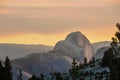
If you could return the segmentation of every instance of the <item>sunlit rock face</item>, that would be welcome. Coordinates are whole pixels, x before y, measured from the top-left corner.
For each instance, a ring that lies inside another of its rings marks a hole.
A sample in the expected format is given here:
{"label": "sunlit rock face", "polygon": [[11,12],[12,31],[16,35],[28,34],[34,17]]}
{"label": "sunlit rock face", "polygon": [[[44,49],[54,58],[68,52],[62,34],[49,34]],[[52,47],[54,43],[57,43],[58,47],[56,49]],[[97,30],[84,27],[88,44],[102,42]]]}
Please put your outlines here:
{"label": "sunlit rock face", "polygon": [[63,53],[65,53],[63,54],[71,57],[71,58],[75,57],[78,61],[83,61],[84,57],[86,56],[89,61],[90,59],[93,55],[93,50],[91,45],[88,39],[80,32],[73,32],[71,33],[67,36],[65,40],[61,41],[60,41],[55,45],[54,49],[55,51],[59,51]]}
{"label": "sunlit rock face", "polygon": [[19,65],[22,65],[23,66],[25,71],[29,72],[38,76],[39,76],[40,73],[48,74],[53,70],[59,72],[68,72],[71,66],[71,64],[74,56],[76,58],[78,63],[81,62],[83,62],[85,55],[88,59],[89,60],[93,55],[93,50],[91,45],[88,39],[80,32],[74,32],[72,33],[71,33],[67,36],[65,40],[61,41],[60,41],[55,45],[54,49],[48,52],[42,53],[36,53],[32,54],[20,59],[13,60],[12,63]]}

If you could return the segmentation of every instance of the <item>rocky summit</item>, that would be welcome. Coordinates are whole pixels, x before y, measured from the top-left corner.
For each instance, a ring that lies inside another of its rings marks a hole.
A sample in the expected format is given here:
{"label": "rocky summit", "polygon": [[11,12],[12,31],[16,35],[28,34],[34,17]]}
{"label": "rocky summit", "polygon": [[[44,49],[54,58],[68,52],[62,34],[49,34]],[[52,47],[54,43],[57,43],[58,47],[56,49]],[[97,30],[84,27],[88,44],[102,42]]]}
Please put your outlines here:
{"label": "rocky summit", "polygon": [[78,62],[83,62],[85,56],[86,58],[87,56],[88,61],[93,55],[93,50],[91,45],[88,39],[80,32],[73,32],[71,33],[67,36],[65,40],[59,41],[51,51],[43,53],[35,53],[27,56],[23,58],[16,59],[12,61],[14,65],[15,64],[16,64],[24,67],[24,71],[25,69],[26,71],[39,76],[40,73],[42,73],[46,74],[50,72],[54,69],[55,71],[62,72],[68,72],[68,71],[71,66],[72,59],[75,57]]}

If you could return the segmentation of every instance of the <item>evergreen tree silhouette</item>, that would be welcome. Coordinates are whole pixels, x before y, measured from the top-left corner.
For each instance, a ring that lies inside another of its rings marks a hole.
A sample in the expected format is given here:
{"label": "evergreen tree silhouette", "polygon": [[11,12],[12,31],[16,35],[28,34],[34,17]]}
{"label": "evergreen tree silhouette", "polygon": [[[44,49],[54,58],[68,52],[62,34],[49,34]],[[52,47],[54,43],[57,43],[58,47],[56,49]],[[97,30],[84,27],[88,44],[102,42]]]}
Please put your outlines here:
{"label": "evergreen tree silhouette", "polygon": [[44,80],[44,76],[41,72],[40,76],[40,80]]}
{"label": "evergreen tree silhouette", "polygon": [[117,56],[118,53],[119,55],[118,48],[120,48],[120,45],[119,47],[118,42],[120,42],[120,24],[118,23],[117,22],[116,26],[118,30],[115,34],[114,36],[116,37],[112,37],[111,49],[110,47],[106,52],[105,50],[104,55],[102,61],[102,67],[108,67],[110,69],[110,73],[111,75],[110,76],[110,80],[120,80],[120,63],[119,59],[117,59],[118,54]]}
{"label": "evergreen tree silhouette", "polygon": [[116,23],[116,26],[119,31],[120,31],[120,24],[118,23]]}
{"label": "evergreen tree silhouette", "polygon": [[4,70],[1,60],[0,63],[0,80],[4,80],[3,76],[4,72],[3,70]]}
{"label": "evergreen tree silhouette", "polygon": [[20,69],[19,72],[18,80],[22,80],[22,71]]}
{"label": "evergreen tree silhouette", "polygon": [[56,72],[55,75],[55,80],[63,80],[63,79],[62,75],[58,72]]}
{"label": "evergreen tree silhouette", "polygon": [[28,80],[41,80],[38,78],[34,76],[36,75],[34,75]]}
{"label": "evergreen tree silhouette", "polygon": [[11,71],[12,67],[11,66],[10,60],[6,55],[6,59],[4,63],[5,67],[4,68],[5,72],[4,77],[5,75],[5,80],[12,80],[12,75]]}
{"label": "evergreen tree silhouette", "polygon": [[95,67],[95,59],[94,55],[92,59],[93,67]]}
{"label": "evergreen tree silhouette", "polygon": [[118,23],[117,22],[116,26],[118,30],[115,34],[115,35],[120,43],[120,24]]}
{"label": "evergreen tree silhouette", "polygon": [[84,61],[84,65],[87,65],[87,58],[85,56]]}
{"label": "evergreen tree silhouette", "polygon": [[78,76],[79,76],[78,72],[79,70],[79,66],[78,66],[76,61],[75,58],[73,58],[72,67],[69,71],[70,76],[72,77],[72,80],[77,80]]}

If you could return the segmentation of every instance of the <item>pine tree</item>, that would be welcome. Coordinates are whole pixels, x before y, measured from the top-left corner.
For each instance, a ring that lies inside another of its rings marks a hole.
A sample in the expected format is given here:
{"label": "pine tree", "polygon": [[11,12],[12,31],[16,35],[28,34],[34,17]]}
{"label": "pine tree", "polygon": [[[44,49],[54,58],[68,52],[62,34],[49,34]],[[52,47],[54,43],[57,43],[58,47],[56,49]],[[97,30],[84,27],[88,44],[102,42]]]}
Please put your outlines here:
{"label": "pine tree", "polygon": [[95,65],[95,57],[93,55],[92,61],[94,67]]}
{"label": "pine tree", "polygon": [[78,66],[76,61],[74,57],[73,59],[72,67],[69,71],[69,73],[73,80],[77,80],[78,76],[79,76],[78,72],[79,70],[79,66]]}
{"label": "pine tree", "polygon": [[6,59],[4,63],[5,64],[4,71],[5,69],[5,74],[4,77],[5,75],[5,80],[12,80],[12,75],[11,71],[12,69],[11,65],[10,60],[7,56]]}
{"label": "pine tree", "polygon": [[67,73],[63,73],[63,80],[69,80],[69,77]]}
{"label": "pine tree", "polygon": [[63,80],[63,79],[62,75],[58,72],[56,72],[55,76],[55,80]]}
{"label": "pine tree", "polygon": [[106,51],[105,51],[102,61],[102,67],[108,67],[110,70],[110,75],[111,73],[110,78],[110,80],[120,80],[120,76],[119,78],[120,72],[120,64],[119,66],[120,63],[118,59],[116,57],[118,53],[119,55],[118,48],[120,48],[120,45],[119,47],[118,42],[120,42],[120,24],[118,23],[117,22],[116,26],[118,30],[115,34],[114,36],[116,37],[112,37],[112,39],[111,48],[110,48]]}
{"label": "pine tree", "polygon": [[4,80],[3,77],[4,72],[3,69],[4,69],[1,61],[0,62],[0,80]]}
{"label": "pine tree", "polygon": [[118,23],[116,23],[116,26],[120,32],[120,24]]}
{"label": "pine tree", "polygon": [[22,71],[20,69],[19,72],[18,80],[22,80]]}
{"label": "pine tree", "polygon": [[86,67],[87,63],[87,58],[85,56],[84,60],[84,64]]}
{"label": "pine tree", "polygon": [[9,60],[8,56],[6,56],[6,59],[4,63],[5,64],[5,68],[9,70],[11,70],[11,66],[10,59]]}
{"label": "pine tree", "polygon": [[34,75],[28,80],[41,80],[38,78],[34,76],[36,75]]}
{"label": "pine tree", "polygon": [[40,76],[40,80],[44,80],[44,76],[41,72]]}
{"label": "pine tree", "polygon": [[118,23],[117,22],[116,26],[118,30],[115,34],[115,35],[120,43],[120,24]]}
{"label": "pine tree", "polygon": [[118,42],[117,39],[118,38],[112,37],[112,44],[116,46],[117,42]]}

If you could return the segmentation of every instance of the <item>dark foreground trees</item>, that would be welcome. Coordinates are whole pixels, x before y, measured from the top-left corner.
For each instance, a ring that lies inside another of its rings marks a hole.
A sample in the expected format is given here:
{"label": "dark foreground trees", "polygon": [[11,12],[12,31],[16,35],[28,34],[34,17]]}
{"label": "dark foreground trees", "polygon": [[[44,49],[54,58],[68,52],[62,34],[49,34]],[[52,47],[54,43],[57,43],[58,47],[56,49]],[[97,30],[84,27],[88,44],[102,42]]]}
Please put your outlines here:
{"label": "dark foreground trees", "polygon": [[73,58],[72,67],[69,71],[69,75],[71,76],[72,80],[77,80],[77,79],[79,76],[79,66],[78,66],[76,61],[75,58]]}
{"label": "dark foreground trees", "polygon": [[110,77],[111,80],[120,80],[120,44],[119,46],[120,42],[120,24],[118,23],[117,22],[116,26],[118,30],[115,34],[115,37],[112,38],[111,48],[108,49],[104,54],[102,61],[102,66],[105,67],[109,67],[111,76]]}
{"label": "dark foreground trees", "polygon": [[38,78],[33,75],[29,80],[41,80]]}
{"label": "dark foreground trees", "polygon": [[11,71],[12,69],[10,60],[7,56],[6,59],[4,63],[3,64],[0,60],[0,80],[12,80],[12,72]]}

